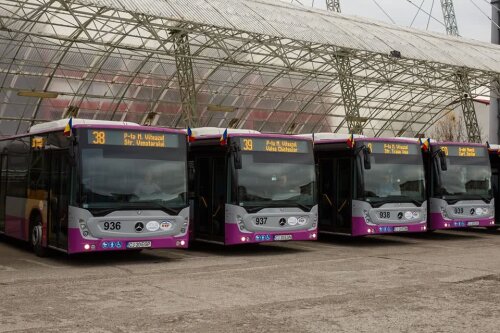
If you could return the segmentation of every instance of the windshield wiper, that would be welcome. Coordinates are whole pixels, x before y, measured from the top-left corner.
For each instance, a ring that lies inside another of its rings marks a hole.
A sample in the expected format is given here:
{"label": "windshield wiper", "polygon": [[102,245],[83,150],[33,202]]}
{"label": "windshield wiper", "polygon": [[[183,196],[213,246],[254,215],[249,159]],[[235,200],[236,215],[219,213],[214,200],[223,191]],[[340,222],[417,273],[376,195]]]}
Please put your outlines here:
{"label": "windshield wiper", "polygon": [[90,208],[93,215],[99,216],[103,216],[118,210],[141,210],[146,208],[153,207],[157,208],[171,215],[177,215],[182,208],[177,209],[165,206],[156,202],[135,202],[132,204],[121,204],[111,208],[97,209],[97,210]]}
{"label": "windshield wiper", "polygon": [[396,202],[397,203],[409,202],[414,204],[418,207],[422,206],[423,201],[421,200],[413,199],[409,197],[405,196],[391,196],[383,197],[371,196],[368,198],[373,198],[380,199],[382,200],[378,200],[370,201],[370,203],[379,205],[380,206],[384,204]]}

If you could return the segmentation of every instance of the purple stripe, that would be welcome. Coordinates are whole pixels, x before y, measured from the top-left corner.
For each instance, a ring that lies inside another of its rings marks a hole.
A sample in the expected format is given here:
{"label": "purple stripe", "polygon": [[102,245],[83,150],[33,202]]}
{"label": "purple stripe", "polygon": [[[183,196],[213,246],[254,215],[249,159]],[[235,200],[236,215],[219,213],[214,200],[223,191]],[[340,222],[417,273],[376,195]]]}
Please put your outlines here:
{"label": "purple stripe", "polygon": [[[414,140],[402,138],[354,138],[355,143],[356,142],[388,142],[403,143],[407,143],[419,145],[420,144],[417,138]],[[331,139],[317,140],[316,139],[315,144],[329,143],[346,143],[348,139],[349,138],[344,138],[346,139]]]}
{"label": "purple stripe", "polygon": [[[123,239],[119,238],[111,239],[87,240],[82,237],[79,228],[69,228],[68,233],[68,253],[70,254],[74,253],[87,252],[114,251],[127,250],[126,246],[127,242],[132,241],[136,242],[139,241],[151,241],[151,249],[181,248],[187,248],[189,239],[188,234],[180,237],[169,236],[171,237],[152,238],[136,239]],[[103,248],[103,242],[116,242],[118,241],[122,244],[121,248]],[[92,245],[96,246],[94,250],[84,250],[84,244]],[[185,240],[185,246],[177,245],[177,241]]]}
{"label": "purple stripe", "polygon": [[[404,224],[394,224],[372,225],[368,225],[363,217],[352,217],[352,233],[351,231],[352,236],[363,236],[367,235],[388,234],[399,233],[397,232],[381,232],[379,228],[382,227],[408,227],[408,231],[404,233],[425,232],[426,230],[426,221],[421,221],[420,223]],[[368,232],[368,229],[372,230],[372,232]]]}
{"label": "purple stripe", "polygon": [[179,134],[186,134],[185,130],[157,127],[144,126],[122,125],[115,125],[83,124],[77,124],[72,127],[75,128],[90,128],[107,129],[111,129],[134,130],[138,131],[157,132],[163,132]]}
{"label": "purple stripe", "polygon": [[[278,134],[274,134],[264,133],[266,134],[258,133],[260,134],[253,133],[249,134],[241,133],[228,133],[228,138],[235,137],[247,137],[264,138],[262,139],[269,138],[278,138],[290,140],[295,141],[307,141],[311,142],[313,140],[310,138],[298,137],[291,135]],[[222,133],[221,135],[216,135],[198,136],[194,135],[195,140],[214,139],[218,139],[222,137]]]}
{"label": "purple stripe", "polygon": [[482,147],[486,148],[487,147],[486,144],[478,143],[471,143],[465,142],[467,143],[453,142],[431,142],[431,146],[449,145],[456,146],[469,146]]}
{"label": "purple stripe", "polygon": [[[237,224],[229,223],[225,223],[225,245],[247,244],[251,243],[274,242],[274,236],[279,235],[292,235],[292,241],[315,240],[317,239],[317,229],[294,231],[283,231],[279,232],[275,231],[267,232],[241,232]],[[263,235],[269,235],[271,239],[265,240],[257,240],[257,237],[261,237]],[[245,237],[245,242],[242,241],[242,237]]]}
{"label": "purple stripe", "polygon": [[[457,226],[454,226],[453,222],[479,222],[479,227],[490,227],[494,225],[490,222],[494,222],[494,218],[478,219],[471,218],[469,219],[464,219],[444,220],[444,219],[441,213],[430,213],[429,228],[432,230],[448,229],[459,228],[468,228],[467,224],[461,227]],[[449,224],[449,226],[445,226],[445,223]],[[477,227],[475,226],[469,226],[472,227]]]}

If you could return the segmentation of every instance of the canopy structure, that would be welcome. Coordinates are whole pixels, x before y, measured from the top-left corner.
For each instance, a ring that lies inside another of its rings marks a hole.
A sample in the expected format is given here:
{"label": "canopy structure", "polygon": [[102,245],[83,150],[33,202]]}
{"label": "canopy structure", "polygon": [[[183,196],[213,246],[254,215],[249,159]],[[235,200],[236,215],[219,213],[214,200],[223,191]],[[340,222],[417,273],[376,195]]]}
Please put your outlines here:
{"label": "canopy structure", "polygon": [[[360,125],[365,136],[413,136],[421,134],[444,113],[462,100],[488,95],[490,83],[500,78],[500,46],[385,24],[380,22],[268,0],[0,0],[0,135],[10,135],[27,131],[32,124],[61,118],[76,113],[82,118],[141,122],[161,126],[184,127],[188,124],[253,129],[265,132],[305,133],[315,131],[348,132],[353,121]],[[473,96],[465,95],[461,82],[469,85]],[[353,104],[357,114],[348,113]],[[351,86],[341,85],[348,78]]]}

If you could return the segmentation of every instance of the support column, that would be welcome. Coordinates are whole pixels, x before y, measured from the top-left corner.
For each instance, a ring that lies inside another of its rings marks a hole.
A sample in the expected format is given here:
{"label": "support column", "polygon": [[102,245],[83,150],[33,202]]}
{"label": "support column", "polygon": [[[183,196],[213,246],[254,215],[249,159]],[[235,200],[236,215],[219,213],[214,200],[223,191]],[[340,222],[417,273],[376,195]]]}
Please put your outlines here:
{"label": "support column", "polygon": [[189,41],[189,37],[187,33],[179,30],[172,30],[173,41],[174,45],[175,57],[177,73],[177,78],[179,86],[182,110],[182,118],[185,126],[196,127],[199,125],[199,116],[197,112],[196,90],[192,62]]}
{"label": "support column", "polygon": [[[458,73],[456,76],[456,84],[461,94],[460,98],[467,135],[469,142],[481,142],[481,137],[474,104],[471,93],[468,77],[466,73]],[[448,35],[459,36],[458,26],[454,7],[453,0],[441,0],[441,4],[446,31]]]}
{"label": "support column", "polygon": [[327,10],[336,12],[340,13],[341,12],[340,5],[340,0],[326,0],[326,2]]}
{"label": "support column", "polygon": [[361,119],[359,109],[360,109],[359,102],[357,98],[356,90],[353,78],[352,77],[352,70],[349,56],[337,55],[339,56],[335,56],[339,78],[341,90],[346,116],[346,120],[348,127],[350,133],[358,134],[362,134],[363,128],[363,123]]}
{"label": "support column", "polygon": [[[337,55],[335,57],[341,90],[346,116],[347,125],[350,133],[358,134],[362,134],[363,128],[363,123],[361,119],[359,111],[360,107],[359,102],[357,98],[355,85],[352,76],[352,70],[349,56]],[[327,10],[341,13],[340,4],[340,0],[326,0]]]}
{"label": "support column", "polygon": [[456,16],[452,0],[441,0],[441,5],[443,13],[444,21],[446,29],[446,31],[448,35],[459,36],[458,27],[457,23]]}
{"label": "support column", "polygon": [[456,76],[456,81],[457,87],[462,93],[460,100],[462,108],[463,113],[464,121],[466,128],[468,140],[470,142],[481,143],[481,136],[476,114],[473,100],[470,91],[471,91],[468,77],[466,73],[458,73]]}

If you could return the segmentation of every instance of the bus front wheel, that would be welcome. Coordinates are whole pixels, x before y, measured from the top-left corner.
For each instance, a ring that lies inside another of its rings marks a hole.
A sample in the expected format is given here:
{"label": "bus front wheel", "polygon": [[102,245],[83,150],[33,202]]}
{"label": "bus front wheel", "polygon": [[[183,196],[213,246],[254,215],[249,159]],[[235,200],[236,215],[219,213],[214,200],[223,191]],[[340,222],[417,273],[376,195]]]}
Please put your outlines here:
{"label": "bus front wheel", "polygon": [[30,244],[35,254],[40,257],[46,257],[48,251],[42,244],[42,217],[38,214],[34,214],[31,219],[30,224]]}

